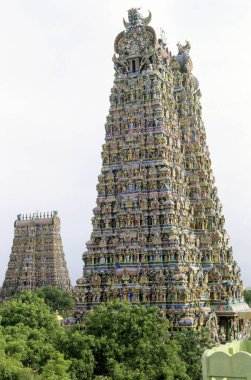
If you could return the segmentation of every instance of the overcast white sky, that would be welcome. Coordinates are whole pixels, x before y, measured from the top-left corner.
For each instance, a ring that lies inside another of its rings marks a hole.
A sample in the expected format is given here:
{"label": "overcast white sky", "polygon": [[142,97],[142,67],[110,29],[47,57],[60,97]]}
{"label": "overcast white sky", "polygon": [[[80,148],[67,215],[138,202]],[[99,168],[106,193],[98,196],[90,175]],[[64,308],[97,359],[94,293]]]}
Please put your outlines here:
{"label": "overcast white sky", "polygon": [[176,43],[187,39],[192,43],[191,55],[194,65],[194,74],[199,78],[202,94],[203,116],[217,184],[235,257],[241,267],[245,285],[251,285],[250,271],[251,255],[251,210],[250,206],[251,170],[251,125],[250,121],[251,105],[251,2],[247,0],[158,0],[153,1],[83,0],[0,0],[0,184],[0,284],[3,280],[11,249],[13,234],[13,224],[18,213],[58,210],[61,221],[63,243],[73,285],[82,272],[82,253],[90,236],[92,211],[95,206],[97,177],[101,168],[101,146],[104,141],[104,125],[109,106],[109,96],[113,81],[113,67],[112,60],[114,39],[123,28],[122,18],[127,16],[127,10],[138,5],[146,15],[148,9],[152,11],[152,25],[158,33],[160,26],[165,30],[169,48],[176,53]]}

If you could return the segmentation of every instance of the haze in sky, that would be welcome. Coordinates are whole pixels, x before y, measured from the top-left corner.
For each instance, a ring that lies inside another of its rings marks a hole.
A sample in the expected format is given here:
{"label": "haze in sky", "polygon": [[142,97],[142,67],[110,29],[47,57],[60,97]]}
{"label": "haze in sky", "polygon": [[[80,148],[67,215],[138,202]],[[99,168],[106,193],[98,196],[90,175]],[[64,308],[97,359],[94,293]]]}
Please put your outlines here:
{"label": "haze in sky", "polygon": [[114,51],[113,44],[117,34],[124,29],[122,19],[127,17],[127,10],[132,7],[141,7],[142,13],[147,14],[148,8],[152,13],[152,25],[159,35],[160,27],[165,31],[168,48],[177,53],[176,43],[190,40],[192,47],[190,54],[194,64],[193,74],[199,79],[202,93],[203,116],[213,168],[226,221],[226,228],[230,236],[235,258],[240,266],[245,285],[251,285],[251,214],[250,201],[251,175],[251,127],[250,123],[251,103],[251,38],[251,2],[247,0],[168,0],[143,1],[89,0],[14,0],[0,2],[0,163],[0,258],[0,283],[2,283],[7,266],[13,238],[13,224],[18,213],[58,210],[61,221],[64,248],[73,285],[82,272],[82,254],[90,237],[92,210],[95,206],[97,178],[101,169],[101,146],[104,141],[105,132],[104,125],[109,107],[109,97],[114,75],[112,59]]}

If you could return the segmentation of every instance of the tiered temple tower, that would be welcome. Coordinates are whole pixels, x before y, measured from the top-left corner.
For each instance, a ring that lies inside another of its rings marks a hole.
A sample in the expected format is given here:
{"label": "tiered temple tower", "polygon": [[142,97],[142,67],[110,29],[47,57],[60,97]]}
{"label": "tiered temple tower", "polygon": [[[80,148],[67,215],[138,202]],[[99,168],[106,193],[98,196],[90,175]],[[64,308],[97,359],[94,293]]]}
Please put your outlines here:
{"label": "tiered temple tower", "polygon": [[110,97],[110,109],[105,127],[106,133],[102,151],[102,168],[97,187],[98,195],[93,218],[93,231],[83,256],[84,266],[83,277],[76,282],[75,294],[78,302],[77,313],[84,312],[110,300],[128,300],[134,304],[157,305],[165,311],[173,327],[211,324],[212,335],[216,338],[219,334],[212,307],[219,317],[221,340],[244,335],[247,324],[244,319],[248,308],[243,302],[243,286],[240,277],[240,270],[233,258],[228,236],[224,227],[224,221],[211,167],[204,126],[201,118],[200,91],[198,81],[192,73],[192,62],[189,56],[190,44],[178,45],[178,53],[175,57],[167,48],[163,38],[157,39],[154,29],[150,26],[151,14],[144,19],[137,8],[128,11],[129,23],[124,20],[125,30],[118,35],[115,41],[115,53],[113,57],[115,77]]}
{"label": "tiered temple tower", "polygon": [[60,234],[60,221],[56,211],[45,214],[35,213],[29,216],[18,215],[17,219],[14,224],[15,228],[12,250],[2,289],[2,296],[10,296],[22,290],[32,290],[45,285],[49,285],[56,286],[67,291],[71,289],[71,285],[68,272]]}

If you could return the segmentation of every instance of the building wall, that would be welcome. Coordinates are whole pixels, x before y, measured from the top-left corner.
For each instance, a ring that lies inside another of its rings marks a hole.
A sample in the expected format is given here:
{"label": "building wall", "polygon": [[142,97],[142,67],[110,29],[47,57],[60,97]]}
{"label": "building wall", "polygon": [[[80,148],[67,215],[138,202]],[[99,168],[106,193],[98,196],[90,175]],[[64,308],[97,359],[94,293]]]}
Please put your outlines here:
{"label": "building wall", "polygon": [[203,379],[204,380],[251,380],[251,340],[242,340],[240,341],[235,341],[231,343],[227,343],[226,345],[221,345],[210,350],[206,350],[202,357]]}

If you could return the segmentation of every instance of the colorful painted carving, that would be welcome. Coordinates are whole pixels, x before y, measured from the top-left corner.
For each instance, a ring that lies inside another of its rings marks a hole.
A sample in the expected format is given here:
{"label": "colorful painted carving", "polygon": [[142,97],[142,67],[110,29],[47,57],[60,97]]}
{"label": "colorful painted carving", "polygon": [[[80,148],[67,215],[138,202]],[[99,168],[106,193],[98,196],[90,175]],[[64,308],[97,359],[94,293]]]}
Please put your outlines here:
{"label": "colorful painted carving", "polygon": [[68,272],[60,234],[60,221],[56,211],[45,214],[35,213],[32,215],[18,215],[14,225],[15,229],[12,250],[1,293],[3,297],[8,297],[23,290],[32,290],[47,285],[55,286],[67,290],[71,291],[71,285]]}
{"label": "colorful painted carving", "polygon": [[[102,168],[97,187],[97,203],[92,220],[93,230],[83,257],[84,266],[83,275],[77,282],[75,293],[78,303],[76,312],[83,313],[97,307],[100,303],[113,300],[128,301],[134,304],[157,305],[169,318],[174,329],[182,326],[193,327],[211,324],[213,336],[218,339],[218,321],[230,335],[231,321],[237,324],[239,332],[244,324],[238,312],[247,308],[243,301],[243,286],[240,276],[240,270],[234,260],[225,227],[212,169],[201,112],[199,82],[192,73],[192,63],[189,53],[191,46],[189,42],[184,45],[178,44],[178,54],[173,56],[162,39],[158,39],[154,30],[149,24],[152,14],[145,18],[136,9],[130,9],[128,21],[124,21],[126,30],[119,34],[115,41],[115,53],[113,57],[115,77],[110,97],[110,109],[105,126],[106,132],[105,143],[102,149]],[[217,308],[226,305],[230,308],[222,314]],[[219,316],[217,323],[214,314],[214,308]]]}

